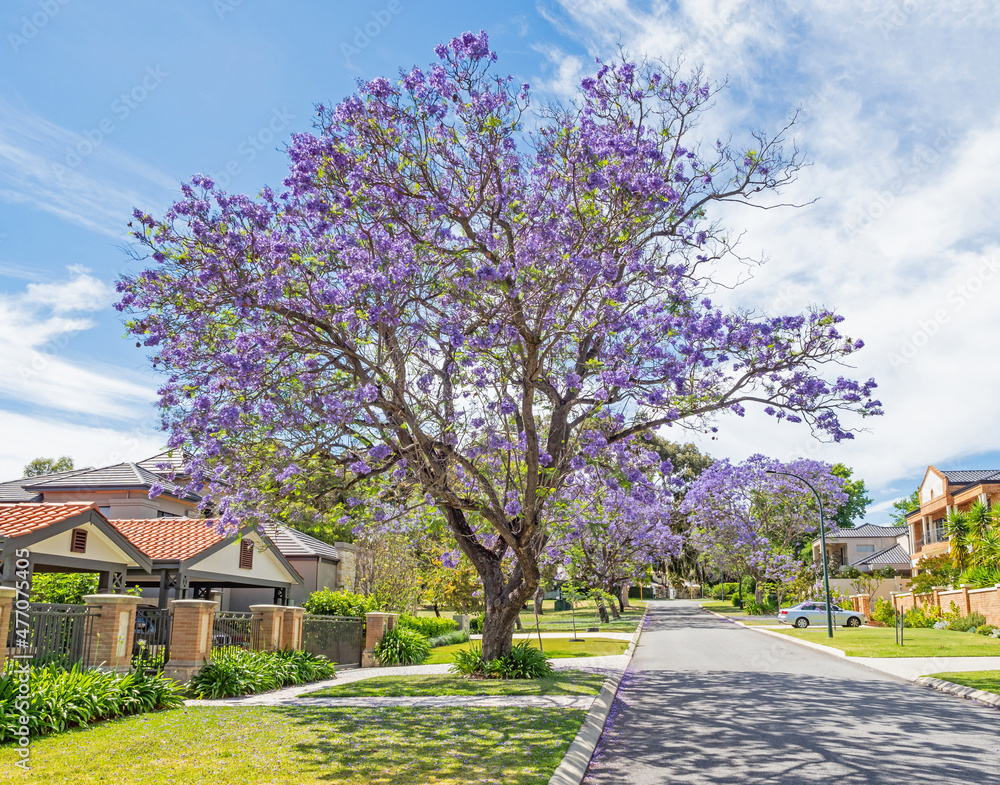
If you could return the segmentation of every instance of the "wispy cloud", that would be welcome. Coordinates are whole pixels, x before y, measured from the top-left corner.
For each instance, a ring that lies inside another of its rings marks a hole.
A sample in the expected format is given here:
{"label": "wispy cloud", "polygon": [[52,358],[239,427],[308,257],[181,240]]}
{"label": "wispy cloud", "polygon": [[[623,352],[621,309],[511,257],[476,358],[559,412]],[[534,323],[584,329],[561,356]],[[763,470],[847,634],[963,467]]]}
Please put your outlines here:
{"label": "wispy cloud", "polygon": [[134,205],[158,205],[165,200],[165,195],[177,190],[177,181],[136,157],[115,149],[106,132],[96,144],[86,136],[66,129],[21,106],[16,106],[0,97],[0,199],[13,203],[26,204],[88,229],[118,238],[127,231],[126,225]]}
{"label": "wispy cloud", "polygon": [[3,409],[41,407],[51,411],[116,421],[134,421],[150,415],[154,391],[148,381],[136,372],[103,363],[72,358],[71,351],[78,334],[94,327],[95,321],[86,315],[108,307],[111,295],[110,286],[90,275],[87,269],[75,265],[68,280],[43,284],[29,284],[22,293],[0,293],[0,402]]}

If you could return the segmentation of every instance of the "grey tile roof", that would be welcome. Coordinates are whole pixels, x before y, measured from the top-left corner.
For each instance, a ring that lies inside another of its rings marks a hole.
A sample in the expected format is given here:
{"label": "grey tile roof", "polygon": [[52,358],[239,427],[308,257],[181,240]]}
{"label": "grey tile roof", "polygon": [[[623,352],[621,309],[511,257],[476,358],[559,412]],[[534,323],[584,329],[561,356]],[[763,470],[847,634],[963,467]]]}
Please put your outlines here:
{"label": "grey tile roof", "polygon": [[855,566],[860,565],[909,565],[911,561],[910,555],[901,545],[895,545],[875,553],[868,557],[855,563]]}
{"label": "grey tile roof", "polygon": [[57,479],[90,470],[90,466],[82,469],[77,469],[40,476],[28,477],[0,483],[0,502],[38,502],[42,500],[41,493],[35,490],[28,489],[24,486],[46,479]]}
{"label": "grey tile roof", "polygon": [[264,529],[268,537],[274,542],[278,549],[286,558],[300,556],[319,556],[340,561],[340,555],[336,547],[300,531],[284,526],[265,524]]}
{"label": "grey tile roof", "polygon": [[49,475],[33,479],[23,487],[36,491],[102,490],[109,489],[139,488],[149,490],[155,483],[163,486],[165,492],[175,497],[197,502],[201,498],[194,494],[184,494],[180,487],[158,475],[133,463],[122,463],[115,465],[75,472],[62,476]]}
{"label": "grey tile roof", "polygon": [[897,537],[906,532],[906,527],[880,526],[872,524],[863,524],[862,526],[851,528],[834,528],[827,531],[827,539],[861,538],[882,537]]}
{"label": "grey tile roof", "polygon": [[942,471],[950,483],[965,484],[987,482],[1000,482],[1000,470],[966,470]]}
{"label": "grey tile roof", "polygon": [[185,456],[181,450],[176,449],[174,450],[167,450],[150,457],[137,462],[136,465],[145,470],[161,475],[166,475],[173,471],[178,476],[185,476],[185,471],[184,464]]}

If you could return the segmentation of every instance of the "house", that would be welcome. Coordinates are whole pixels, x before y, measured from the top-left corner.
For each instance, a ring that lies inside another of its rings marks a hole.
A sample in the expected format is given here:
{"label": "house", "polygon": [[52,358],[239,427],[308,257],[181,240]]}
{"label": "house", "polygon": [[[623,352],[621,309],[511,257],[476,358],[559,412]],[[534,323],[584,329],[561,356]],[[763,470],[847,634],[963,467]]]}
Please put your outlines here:
{"label": "house", "polygon": [[[302,605],[313,592],[328,589],[335,591],[340,589],[353,590],[354,585],[357,545],[340,542],[332,545],[305,533],[289,527],[266,523],[263,530],[280,552],[302,577],[302,584],[291,587],[288,597],[289,604]],[[237,611],[248,609],[250,605],[269,602],[261,590],[235,588],[223,593],[221,609]]]}
{"label": "house", "polygon": [[101,514],[97,504],[84,502],[54,503],[0,503],[0,585],[11,587],[30,579],[31,573],[48,572],[90,572],[99,574],[99,592],[119,592],[124,589],[127,573],[150,576],[152,567],[150,558],[125,537]]}
{"label": "house", "polygon": [[232,534],[222,533],[215,520],[183,517],[156,518],[111,520],[110,524],[149,558],[152,568],[144,574],[136,570],[129,570],[126,583],[142,587],[143,597],[156,598],[158,607],[165,608],[169,599],[210,599],[227,589],[265,589],[260,604],[286,604],[291,589],[302,584],[302,578],[271,540],[252,525]]}
{"label": "house", "polygon": [[920,559],[939,556],[950,552],[950,544],[944,528],[945,521],[952,510],[967,511],[975,501],[980,500],[988,504],[1000,500],[1000,470],[940,470],[931,464],[927,470],[919,489],[919,507],[907,513],[907,523],[912,544],[911,555],[911,568],[913,576],[917,574]]}
{"label": "house", "polygon": [[[44,503],[83,502],[96,504],[107,519],[135,518],[155,518],[169,516],[197,516],[200,497],[183,491],[180,486],[167,480],[164,472],[159,474],[146,467],[160,455],[140,463],[121,463],[105,467],[80,469],[0,483],[0,502],[22,503],[27,502]],[[163,487],[163,492],[151,500],[149,495],[154,486]]]}
{"label": "house", "polygon": [[[867,523],[855,528],[832,528],[826,532],[827,557],[831,572],[843,566],[853,566],[863,572],[869,572],[875,569],[891,568],[900,573],[910,575],[910,559],[909,534],[906,528],[871,524]],[[818,563],[821,559],[821,539],[817,537],[812,544],[813,561]]]}

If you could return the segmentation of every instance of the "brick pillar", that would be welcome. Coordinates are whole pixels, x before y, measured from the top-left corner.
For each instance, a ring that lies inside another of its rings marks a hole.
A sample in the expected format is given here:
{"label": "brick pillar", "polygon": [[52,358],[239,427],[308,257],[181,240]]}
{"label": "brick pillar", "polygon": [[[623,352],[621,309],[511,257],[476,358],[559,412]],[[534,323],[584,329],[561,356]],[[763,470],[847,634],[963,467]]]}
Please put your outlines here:
{"label": "brick pillar", "polygon": [[860,595],[858,598],[859,602],[858,603],[860,607],[855,609],[865,615],[865,617],[870,619],[871,615],[871,597],[867,595]]}
{"label": "brick pillar", "polygon": [[304,609],[300,607],[285,607],[281,638],[280,643],[280,648],[290,650],[301,650],[303,642],[303,631]]}
{"label": "brick pillar", "polygon": [[209,600],[180,599],[169,602],[173,612],[170,645],[170,660],[164,670],[166,676],[182,683],[187,682],[205,664],[211,662],[212,632],[215,612],[219,607],[217,603]]}
{"label": "brick pillar", "polygon": [[964,615],[969,615],[971,612],[971,606],[969,596],[970,585],[968,584],[961,585],[962,595],[962,606],[964,609]]}
{"label": "brick pillar", "polygon": [[374,649],[381,640],[384,634],[395,627],[398,619],[398,614],[388,613],[366,613],[366,633],[365,648],[362,654],[362,667],[375,667]]}
{"label": "brick pillar", "polygon": [[110,594],[99,594],[84,596],[85,604],[100,613],[99,617],[93,619],[87,666],[99,666],[124,673],[130,670],[132,653],[136,611],[141,598],[132,595]]}
{"label": "brick pillar", "polygon": [[0,587],[0,633],[4,637],[0,645],[0,673],[2,673],[7,655],[7,634],[10,627],[13,603],[17,594],[17,590],[12,587]]}
{"label": "brick pillar", "polygon": [[259,637],[254,643],[254,648],[263,651],[275,651],[281,648],[285,614],[288,608],[280,605],[251,605],[250,610],[255,621],[259,619]]}

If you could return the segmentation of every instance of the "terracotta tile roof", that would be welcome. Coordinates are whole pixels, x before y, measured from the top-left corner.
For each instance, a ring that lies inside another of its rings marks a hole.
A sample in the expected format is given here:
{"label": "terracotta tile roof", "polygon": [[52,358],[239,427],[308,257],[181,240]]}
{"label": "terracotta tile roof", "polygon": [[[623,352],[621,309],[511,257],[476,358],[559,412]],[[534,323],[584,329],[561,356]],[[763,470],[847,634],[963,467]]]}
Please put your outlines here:
{"label": "terracotta tile roof", "polygon": [[0,504],[0,536],[5,538],[21,536],[50,525],[98,508],[98,504],[90,503],[70,502],[72,503],[54,504],[32,503]]}
{"label": "terracotta tile roof", "polygon": [[226,537],[218,530],[215,519],[173,517],[151,519],[130,519],[113,520],[109,522],[141,551],[154,560],[182,561],[192,557],[213,546]]}

